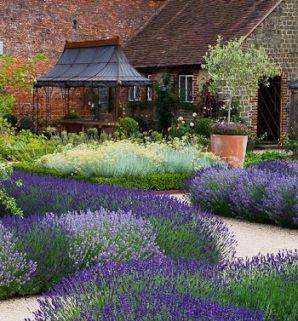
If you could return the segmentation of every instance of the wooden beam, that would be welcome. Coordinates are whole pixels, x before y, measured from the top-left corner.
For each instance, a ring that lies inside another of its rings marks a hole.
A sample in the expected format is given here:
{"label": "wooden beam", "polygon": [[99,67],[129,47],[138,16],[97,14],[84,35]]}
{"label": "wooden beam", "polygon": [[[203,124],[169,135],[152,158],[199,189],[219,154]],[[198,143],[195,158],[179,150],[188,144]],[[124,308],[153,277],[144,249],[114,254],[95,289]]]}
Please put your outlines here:
{"label": "wooden beam", "polygon": [[73,48],[79,48],[98,47],[112,45],[120,45],[120,39],[118,35],[117,37],[105,39],[97,40],[79,41],[74,41],[76,42],[70,41],[66,41],[65,46],[66,49]]}

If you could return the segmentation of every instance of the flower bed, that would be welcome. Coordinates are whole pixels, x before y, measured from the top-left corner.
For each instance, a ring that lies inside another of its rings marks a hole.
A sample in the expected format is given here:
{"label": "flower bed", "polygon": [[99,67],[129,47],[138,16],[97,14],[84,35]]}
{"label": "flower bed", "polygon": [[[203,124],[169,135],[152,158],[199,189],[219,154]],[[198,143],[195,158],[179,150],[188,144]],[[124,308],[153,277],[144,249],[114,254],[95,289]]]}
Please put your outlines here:
{"label": "flower bed", "polygon": [[221,166],[215,166],[200,170],[190,182],[190,189],[192,202],[205,210],[209,210],[219,215],[230,216],[245,219],[252,221],[276,224],[288,227],[298,227],[298,219],[297,215],[298,211],[298,164],[294,162],[280,161],[268,161],[255,166],[250,167],[246,170],[232,169]]}
{"label": "flower bed", "polygon": [[103,266],[98,266],[81,272],[69,279],[65,280],[40,301],[41,307],[34,320],[39,321],[45,320],[58,321],[62,317],[68,320],[94,320],[136,321],[143,320],[184,321],[198,320],[217,321],[230,320],[228,321],[294,320],[296,303],[295,294],[295,275],[297,271],[297,252],[282,252],[275,256],[256,257],[251,260],[240,260],[232,264],[213,266],[207,266],[194,261],[189,262],[183,261],[177,262],[165,257],[156,257],[143,261],[133,261],[122,264],[113,263]]}
{"label": "flower bed", "polygon": [[[2,218],[2,224],[16,240],[16,250],[37,266],[35,272],[25,284],[21,283],[15,289],[10,291],[10,295],[38,293],[47,289],[62,278],[76,271],[93,263],[108,260],[122,261],[149,257],[157,253],[178,258],[182,257],[199,259],[211,263],[216,263],[224,258],[233,256],[233,239],[226,227],[221,221],[188,205],[167,197],[162,197],[136,190],[129,190],[115,187],[92,184],[80,181],[43,176],[21,172],[14,172],[13,179],[22,179],[22,186],[10,185],[7,182],[6,187],[15,198],[17,203],[23,210],[25,218],[9,216]],[[63,214],[74,210],[83,212]],[[8,293],[3,290],[2,297]],[[117,211],[115,214],[107,211]],[[51,212],[56,214],[45,214]]]}
{"label": "flower bed", "polygon": [[138,177],[150,174],[173,173],[191,173],[200,168],[212,164],[216,158],[211,154],[203,153],[195,147],[182,144],[178,141],[171,143],[149,143],[144,145],[128,141],[110,141],[94,147],[83,145],[77,147],[63,152],[44,156],[39,160],[39,165],[45,168],[54,169],[63,174],[71,175],[72,174],[77,174],[83,177],[122,177],[131,176]]}

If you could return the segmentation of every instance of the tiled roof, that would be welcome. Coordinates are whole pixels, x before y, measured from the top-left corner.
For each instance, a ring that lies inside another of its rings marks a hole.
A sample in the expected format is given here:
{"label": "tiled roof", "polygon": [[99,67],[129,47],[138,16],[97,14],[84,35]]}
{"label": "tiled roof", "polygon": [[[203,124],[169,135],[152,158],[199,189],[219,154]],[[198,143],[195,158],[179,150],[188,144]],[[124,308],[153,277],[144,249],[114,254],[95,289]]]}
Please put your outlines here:
{"label": "tiled roof", "polygon": [[263,20],[281,0],[168,0],[157,15],[153,17],[138,34],[129,41],[126,47],[126,52],[129,59],[132,64],[137,67],[171,66],[178,65],[187,65],[200,64],[202,58],[205,54],[209,44],[213,44],[216,40],[218,35],[222,35],[226,39],[239,36],[246,35]]}

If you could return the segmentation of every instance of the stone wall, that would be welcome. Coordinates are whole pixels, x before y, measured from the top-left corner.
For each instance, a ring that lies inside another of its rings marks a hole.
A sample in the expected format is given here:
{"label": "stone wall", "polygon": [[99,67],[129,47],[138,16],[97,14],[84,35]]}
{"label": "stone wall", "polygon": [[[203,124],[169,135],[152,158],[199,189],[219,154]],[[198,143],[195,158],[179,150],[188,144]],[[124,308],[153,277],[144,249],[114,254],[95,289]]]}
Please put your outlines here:
{"label": "stone wall", "polygon": [[[297,33],[298,27],[298,0],[283,0],[280,4],[252,33],[246,40],[249,43],[254,43],[259,44],[265,48],[270,56],[282,69],[281,96],[281,110],[280,125],[281,137],[287,131],[288,123],[288,114],[287,105],[290,100],[290,92],[288,85],[290,82],[298,78],[298,37]],[[258,120],[257,109],[257,96],[252,101],[250,107],[245,111],[251,121],[251,124],[256,132]]]}

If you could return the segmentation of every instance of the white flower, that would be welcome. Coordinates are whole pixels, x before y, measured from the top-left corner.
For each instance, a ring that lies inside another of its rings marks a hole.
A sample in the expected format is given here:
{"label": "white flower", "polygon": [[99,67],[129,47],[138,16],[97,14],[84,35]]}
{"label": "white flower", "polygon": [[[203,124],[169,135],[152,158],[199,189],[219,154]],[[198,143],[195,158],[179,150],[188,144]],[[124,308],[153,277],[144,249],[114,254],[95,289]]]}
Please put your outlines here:
{"label": "white flower", "polygon": [[192,121],[190,124],[190,127],[194,127],[194,123]]}
{"label": "white flower", "polygon": [[193,113],[193,116],[194,118],[197,117],[197,113]]}
{"label": "white flower", "polygon": [[185,124],[185,121],[184,120],[180,123]]}
{"label": "white flower", "polygon": [[178,121],[183,121],[183,117],[181,115],[179,118],[178,116]]}

